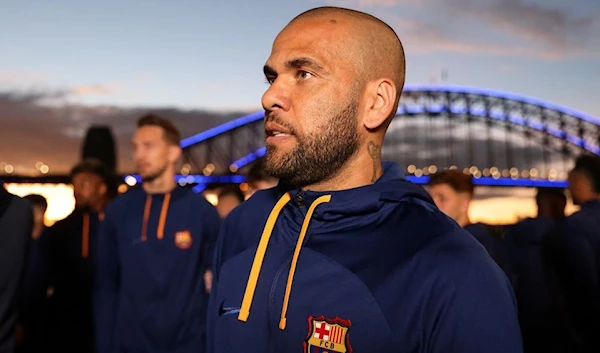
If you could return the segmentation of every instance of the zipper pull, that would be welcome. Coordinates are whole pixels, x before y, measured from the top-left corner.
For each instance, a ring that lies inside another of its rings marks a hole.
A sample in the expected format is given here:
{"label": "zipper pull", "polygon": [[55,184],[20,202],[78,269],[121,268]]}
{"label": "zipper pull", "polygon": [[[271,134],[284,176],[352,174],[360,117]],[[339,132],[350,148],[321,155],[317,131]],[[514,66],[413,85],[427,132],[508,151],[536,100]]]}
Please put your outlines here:
{"label": "zipper pull", "polygon": [[295,198],[295,202],[296,202],[298,206],[304,206],[304,194],[303,190],[301,190],[296,194]]}

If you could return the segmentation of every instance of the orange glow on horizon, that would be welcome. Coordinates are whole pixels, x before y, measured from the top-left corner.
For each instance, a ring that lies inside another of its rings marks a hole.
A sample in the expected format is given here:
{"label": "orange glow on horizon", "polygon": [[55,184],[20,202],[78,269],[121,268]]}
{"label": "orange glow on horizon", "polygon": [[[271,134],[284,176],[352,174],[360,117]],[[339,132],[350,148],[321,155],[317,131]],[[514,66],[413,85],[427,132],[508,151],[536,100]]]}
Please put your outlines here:
{"label": "orange glow on horizon", "polygon": [[44,223],[49,227],[57,221],[65,218],[74,210],[75,203],[72,186],[65,184],[31,184],[9,183],[10,184],[5,184],[6,190],[15,195],[22,197],[31,194],[38,194],[44,196],[49,204],[45,215]]}

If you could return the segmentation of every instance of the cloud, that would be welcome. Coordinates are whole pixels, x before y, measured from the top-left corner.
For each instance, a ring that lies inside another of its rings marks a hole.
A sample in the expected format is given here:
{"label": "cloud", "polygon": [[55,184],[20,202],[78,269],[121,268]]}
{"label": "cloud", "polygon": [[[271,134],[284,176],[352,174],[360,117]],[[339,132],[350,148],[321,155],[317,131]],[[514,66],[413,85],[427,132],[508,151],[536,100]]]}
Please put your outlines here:
{"label": "cloud", "polygon": [[50,166],[52,173],[67,173],[80,157],[81,147],[88,128],[94,125],[109,126],[112,130],[117,144],[119,171],[132,173],[133,163],[131,159],[130,138],[135,128],[136,119],[143,114],[151,111],[172,120],[185,138],[245,114],[238,112],[225,113],[196,110],[184,110],[156,107],[157,108],[140,107],[124,108],[112,106],[88,106],[70,103],[62,98],[69,95],[72,90],[44,91],[39,90],[34,92],[0,92],[0,116],[2,116],[2,129],[0,129],[0,161],[14,165],[16,170],[25,171],[35,171],[35,163],[41,161]]}
{"label": "cloud", "polygon": [[509,56],[520,56],[533,57],[551,60],[576,57],[600,57],[600,42],[595,34],[600,30],[600,13],[593,13],[582,16],[575,15],[571,10],[546,6],[522,0],[451,0],[330,0],[329,3],[367,8],[370,13],[378,14],[397,30],[411,53],[424,54],[439,52]]}
{"label": "cloud", "polygon": [[43,81],[48,79],[49,75],[45,73],[41,72],[9,72],[5,71],[0,73],[0,84],[10,84],[19,83],[22,81]]}
{"label": "cloud", "polygon": [[110,84],[97,84],[77,86],[73,87],[68,90],[69,93],[77,95],[109,95],[115,93],[121,89],[121,85],[117,83]]}
{"label": "cloud", "polygon": [[521,0],[494,0],[491,4],[485,5],[480,2],[471,0],[454,0],[448,9],[453,9],[455,13],[462,13],[469,15],[476,16],[482,23],[486,23],[493,28],[506,34],[542,43],[552,50],[578,50],[585,47],[585,41],[592,37],[594,27],[598,20],[598,14],[577,17],[567,10],[547,7]]}
{"label": "cloud", "polygon": [[410,54],[432,54],[442,52],[458,53],[472,55],[482,55],[536,57],[547,59],[555,59],[561,57],[559,52],[545,48],[516,43],[507,44],[499,41],[493,42],[488,39],[482,38],[462,38],[451,31],[445,30],[433,24],[414,19],[409,20],[398,17],[394,17],[388,21],[391,26],[394,27],[403,42],[406,52]]}

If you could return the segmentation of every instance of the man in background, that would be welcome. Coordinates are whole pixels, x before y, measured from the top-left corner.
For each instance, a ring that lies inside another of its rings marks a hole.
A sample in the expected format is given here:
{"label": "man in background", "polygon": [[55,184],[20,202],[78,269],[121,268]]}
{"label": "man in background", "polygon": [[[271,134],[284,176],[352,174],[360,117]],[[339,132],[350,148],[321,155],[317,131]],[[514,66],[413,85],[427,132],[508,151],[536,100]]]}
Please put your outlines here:
{"label": "man in background", "polygon": [[44,222],[45,214],[48,206],[46,198],[37,194],[30,194],[23,198],[32,204],[34,222],[28,248],[26,272],[22,288],[18,335],[18,352],[28,353],[41,352],[47,342],[46,338],[48,322],[47,273],[49,262],[49,239]]}
{"label": "man in background", "polygon": [[53,290],[51,323],[53,332],[50,338],[50,345],[56,351],[67,353],[94,353],[94,338],[92,300],[93,292],[94,264],[99,225],[104,216],[104,210],[114,196],[113,175],[103,163],[96,159],[85,159],[73,167],[70,175],[75,201],[75,209],[71,214],[48,229],[50,240],[50,285]]}
{"label": "man in background", "polygon": [[131,190],[109,205],[98,242],[95,302],[95,317],[98,353],[127,352],[144,352],[203,353],[205,346],[205,325],[208,296],[203,278],[211,260],[212,248],[219,231],[221,220],[215,208],[201,195],[190,189],[178,187],[175,180],[175,171],[181,156],[180,133],[171,121],[156,115],[150,114],[139,118],[133,140],[133,159],[142,181],[141,187]]}
{"label": "man in background", "polygon": [[218,197],[218,202],[216,207],[218,212],[221,219],[225,219],[226,217],[231,211],[245,200],[245,197],[243,193],[240,189],[238,185],[229,185],[223,187],[219,190]]}
{"label": "man in background", "polygon": [[558,291],[566,305],[561,312],[566,314],[562,321],[568,324],[569,340],[572,350],[579,352],[600,352],[600,283],[600,157],[595,155],[582,155],[575,161],[575,165],[569,174],[568,181],[568,188],[574,203],[580,206],[580,210],[565,219],[556,238],[558,246],[553,249],[562,255],[561,260],[554,264],[557,275],[559,286],[554,288],[554,295]]}
{"label": "man in background", "polygon": [[469,215],[469,208],[474,195],[475,187],[471,175],[466,174],[458,170],[446,170],[431,176],[428,185],[428,190],[439,209],[455,221],[464,229],[468,231],[482,244],[493,259],[502,268],[504,268],[505,260],[505,251],[502,238],[497,236],[492,235],[485,225],[481,223],[471,223]]}
{"label": "man in background", "polygon": [[264,167],[265,162],[264,157],[254,162],[254,163],[248,172],[246,179],[250,189],[246,193],[246,198],[252,196],[256,191],[268,189],[276,186],[278,182],[277,178],[267,173]]}
{"label": "man in background", "polygon": [[33,226],[33,214],[31,204],[27,201],[11,194],[0,185],[0,353],[13,353],[14,347],[15,332],[18,313],[19,299],[18,301],[19,288],[25,267],[27,246],[30,239]]}
{"label": "man in background", "polygon": [[513,286],[519,309],[519,320],[525,352],[563,353],[567,351],[562,333],[562,322],[553,304],[544,266],[543,245],[547,234],[557,227],[564,218],[567,199],[563,189],[557,188],[539,188],[536,196],[537,214],[535,218],[529,218],[509,227],[505,234],[505,241],[507,253],[507,258],[505,270]]}

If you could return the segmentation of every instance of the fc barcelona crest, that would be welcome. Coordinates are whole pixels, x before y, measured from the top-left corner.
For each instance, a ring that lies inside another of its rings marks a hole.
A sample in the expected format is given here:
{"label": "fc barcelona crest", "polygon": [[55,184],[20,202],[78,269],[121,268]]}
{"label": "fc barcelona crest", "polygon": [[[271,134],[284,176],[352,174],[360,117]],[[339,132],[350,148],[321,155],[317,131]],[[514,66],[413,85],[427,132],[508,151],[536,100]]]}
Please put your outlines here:
{"label": "fc barcelona crest", "polygon": [[193,240],[190,231],[186,230],[182,231],[180,231],[175,233],[175,245],[179,248],[185,250],[191,247]]}
{"label": "fc barcelona crest", "polygon": [[350,320],[346,320],[338,318],[329,319],[322,316],[314,317],[310,316],[308,319],[309,328],[307,337],[304,343],[304,353],[324,353],[331,352],[352,353],[352,349],[350,345],[349,336],[348,332],[350,328],[351,324]]}

